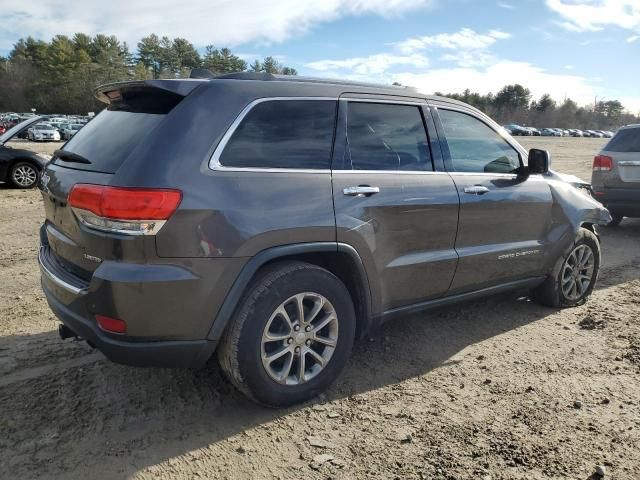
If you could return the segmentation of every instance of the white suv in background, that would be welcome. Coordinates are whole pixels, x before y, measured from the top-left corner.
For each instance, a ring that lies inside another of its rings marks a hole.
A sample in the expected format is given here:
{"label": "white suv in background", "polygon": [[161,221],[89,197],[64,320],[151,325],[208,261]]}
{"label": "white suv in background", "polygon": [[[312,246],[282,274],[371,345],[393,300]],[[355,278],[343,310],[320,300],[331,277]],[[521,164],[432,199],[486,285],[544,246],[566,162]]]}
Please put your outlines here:
{"label": "white suv in background", "polygon": [[621,128],[594,159],[592,177],[592,186],[595,198],[602,202],[610,211],[613,218],[611,225],[619,225],[624,217],[640,217],[640,123]]}

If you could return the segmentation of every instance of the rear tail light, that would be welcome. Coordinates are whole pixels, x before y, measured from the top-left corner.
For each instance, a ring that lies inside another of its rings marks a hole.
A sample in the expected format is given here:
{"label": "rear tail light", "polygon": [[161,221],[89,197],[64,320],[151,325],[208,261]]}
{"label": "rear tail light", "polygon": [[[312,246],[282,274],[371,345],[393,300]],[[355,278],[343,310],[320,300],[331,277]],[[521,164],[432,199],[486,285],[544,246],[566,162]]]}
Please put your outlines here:
{"label": "rear tail light", "polygon": [[96,320],[98,324],[101,329],[111,333],[115,333],[122,334],[126,333],[126,323],[122,320],[101,315],[96,315]]}
{"label": "rear tail light", "polygon": [[88,227],[103,231],[134,235],[153,235],[157,233],[169,217],[174,213],[181,201],[183,195],[179,190],[126,188],[86,184],[76,184],[72,189],[69,195],[68,201],[79,221]]}
{"label": "rear tail light", "polygon": [[613,160],[611,157],[603,155],[599,155],[594,158],[593,165],[593,171],[611,171],[613,167]]}

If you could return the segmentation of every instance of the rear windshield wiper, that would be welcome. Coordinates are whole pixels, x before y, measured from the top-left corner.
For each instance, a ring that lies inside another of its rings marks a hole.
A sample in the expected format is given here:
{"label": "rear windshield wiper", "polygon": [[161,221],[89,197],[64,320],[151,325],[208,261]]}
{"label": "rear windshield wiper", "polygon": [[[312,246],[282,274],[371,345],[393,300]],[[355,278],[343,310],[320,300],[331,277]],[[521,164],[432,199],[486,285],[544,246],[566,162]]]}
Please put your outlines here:
{"label": "rear windshield wiper", "polygon": [[92,162],[86,158],[78,154],[60,149],[54,151],[54,158],[58,158],[64,161],[69,162],[79,163],[86,164],[91,164]]}

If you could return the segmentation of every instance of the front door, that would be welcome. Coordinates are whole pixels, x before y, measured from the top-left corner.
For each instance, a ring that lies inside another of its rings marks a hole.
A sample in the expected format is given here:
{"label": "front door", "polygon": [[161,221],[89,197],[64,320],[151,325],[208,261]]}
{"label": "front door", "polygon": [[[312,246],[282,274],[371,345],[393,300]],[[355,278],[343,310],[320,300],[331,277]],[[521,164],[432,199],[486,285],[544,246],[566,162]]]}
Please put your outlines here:
{"label": "front door", "polygon": [[343,98],[340,102],[338,124],[332,169],[334,199],[338,241],[355,247],[365,262],[374,299],[380,299],[373,308],[379,313],[444,295],[448,289],[455,271],[457,256],[454,247],[457,226],[459,201],[455,186],[448,173],[434,171],[432,151],[424,121],[432,121],[425,103],[371,99]]}
{"label": "front door", "polygon": [[442,140],[446,167],[456,185],[460,198],[460,218],[455,247],[459,257],[458,267],[451,287],[451,294],[478,289],[542,274],[548,253],[546,238],[552,226],[552,195],[547,183],[540,175],[522,176],[516,172],[522,164],[523,150],[512,144],[506,138],[490,120],[470,110],[458,109],[440,105],[437,109],[436,120]]}

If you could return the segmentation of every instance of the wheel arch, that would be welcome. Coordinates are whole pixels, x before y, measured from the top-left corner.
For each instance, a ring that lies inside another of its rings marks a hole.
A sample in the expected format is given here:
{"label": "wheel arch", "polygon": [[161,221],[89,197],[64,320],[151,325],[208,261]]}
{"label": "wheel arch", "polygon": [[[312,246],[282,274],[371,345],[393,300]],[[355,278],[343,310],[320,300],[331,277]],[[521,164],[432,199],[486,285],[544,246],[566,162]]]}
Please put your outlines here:
{"label": "wheel arch", "polygon": [[42,173],[43,167],[36,159],[25,156],[19,156],[21,157],[12,158],[8,163],[7,172],[10,172],[16,164],[24,162],[30,164],[34,166],[38,172]]}
{"label": "wheel arch", "polygon": [[254,278],[264,268],[275,263],[289,261],[300,261],[316,265],[326,269],[335,275],[344,283],[350,294],[355,308],[357,321],[356,330],[356,335],[361,336],[371,329],[373,316],[372,297],[367,274],[362,260],[356,250],[351,246],[346,244],[330,242],[317,242],[312,243],[285,245],[264,250],[251,258],[243,268],[227,295],[214,320],[207,338],[216,344],[224,332],[244,294]]}

